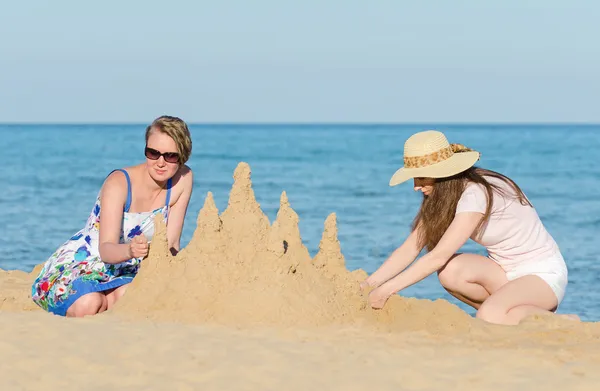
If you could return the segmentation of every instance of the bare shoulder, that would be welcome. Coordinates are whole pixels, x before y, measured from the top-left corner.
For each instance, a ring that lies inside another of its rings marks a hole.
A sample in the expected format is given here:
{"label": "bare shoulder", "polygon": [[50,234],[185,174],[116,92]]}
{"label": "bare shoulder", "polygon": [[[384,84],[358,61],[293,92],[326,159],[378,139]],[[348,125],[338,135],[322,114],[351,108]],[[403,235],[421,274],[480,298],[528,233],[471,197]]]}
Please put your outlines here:
{"label": "bare shoulder", "polygon": [[126,195],[127,191],[127,179],[124,173],[118,170],[109,174],[105,180],[103,184],[101,189],[101,193],[106,195],[115,196]]}
{"label": "bare shoulder", "polygon": [[191,188],[193,184],[193,174],[192,170],[189,166],[185,165],[183,165],[180,169],[178,175],[180,176],[179,183],[180,181],[184,188]]}
{"label": "bare shoulder", "polygon": [[192,191],[193,183],[193,173],[190,167],[185,165],[180,168],[178,172],[174,178],[174,183],[173,187],[174,193],[171,199],[172,199],[171,205],[177,204],[177,200],[183,199],[188,200],[191,195]]}

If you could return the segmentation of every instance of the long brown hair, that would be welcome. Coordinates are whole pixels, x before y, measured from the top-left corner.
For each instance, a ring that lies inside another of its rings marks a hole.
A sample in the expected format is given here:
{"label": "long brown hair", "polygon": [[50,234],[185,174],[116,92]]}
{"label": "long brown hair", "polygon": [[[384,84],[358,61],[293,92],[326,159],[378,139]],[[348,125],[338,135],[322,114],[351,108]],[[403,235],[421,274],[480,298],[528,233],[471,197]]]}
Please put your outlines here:
{"label": "long brown hair", "polygon": [[[486,190],[487,205],[484,217],[475,229],[476,236],[480,235],[483,227],[490,217],[494,190],[503,196],[517,198],[522,205],[532,206],[518,185],[511,179],[494,171],[473,167],[455,176],[437,179],[432,191],[429,196],[424,196],[420,209],[413,221],[412,226],[413,231],[419,226],[419,234],[418,238],[420,248],[426,248],[429,252],[436,246],[455,217],[456,209],[459,199],[469,183],[481,184]],[[485,177],[497,178],[510,185],[515,194],[509,194],[502,188],[488,181]]]}

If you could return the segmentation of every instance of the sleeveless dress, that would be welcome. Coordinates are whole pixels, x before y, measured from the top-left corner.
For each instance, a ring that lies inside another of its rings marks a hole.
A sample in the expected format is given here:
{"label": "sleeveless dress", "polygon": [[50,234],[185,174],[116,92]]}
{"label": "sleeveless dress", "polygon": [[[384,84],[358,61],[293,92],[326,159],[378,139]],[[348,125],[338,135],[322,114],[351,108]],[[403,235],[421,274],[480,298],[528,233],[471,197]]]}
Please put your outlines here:
{"label": "sleeveless dress", "polygon": [[[142,258],[135,258],[116,264],[106,264],[100,259],[99,248],[99,231],[101,207],[99,190],[95,203],[84,228],[79,231],[57,249],[45,263],[43,268],[32,285],[32,300],[43,309],[56,315],[65,316],[68,309],[78,298],[88,293],[109,290],[130,283],[138,272]],[[160,213],[167,221],[172,181],[167,182],[166,202],[164,206],[149,212],[129,213],[131,201],[131,183],[129,175],[125,169],[113,170],[123,172],[127,180],[128,191],[126,204],[124,209],[120,239],[120,243],[130,243],[134,237],[143,233],[150,243],[154,233],[154,217]]]}

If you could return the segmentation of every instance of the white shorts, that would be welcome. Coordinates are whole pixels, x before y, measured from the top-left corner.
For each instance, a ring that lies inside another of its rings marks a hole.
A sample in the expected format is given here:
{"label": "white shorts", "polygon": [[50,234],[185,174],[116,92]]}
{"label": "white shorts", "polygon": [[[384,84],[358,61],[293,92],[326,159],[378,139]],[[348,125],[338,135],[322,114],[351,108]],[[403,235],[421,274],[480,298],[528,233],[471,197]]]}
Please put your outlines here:
{"label": "white shorts", "polygon": [[539,260],[534,260],[525,262],[511,266],[510,270],[505,271],[509,282],[525,275],[535,275],[541,278],[551,287],[557,298],[559,305],[563,300],[568,282],[568,272],[566,264],[560,252],[557,252],[556,254],[547,258]]}

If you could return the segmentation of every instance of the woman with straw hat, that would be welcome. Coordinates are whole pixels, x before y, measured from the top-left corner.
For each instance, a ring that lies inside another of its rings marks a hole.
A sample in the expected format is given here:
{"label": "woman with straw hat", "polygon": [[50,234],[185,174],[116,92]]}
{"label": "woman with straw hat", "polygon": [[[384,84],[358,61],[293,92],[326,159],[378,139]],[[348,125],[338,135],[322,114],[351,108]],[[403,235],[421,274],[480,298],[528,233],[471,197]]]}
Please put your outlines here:
{"label": "woman with straw hat", "polygon": [[[404,148],[404,166],[395,172],[389,183],[393,187],[413,178],[415,191],[421,191],[424,197],[420,209],[413,222],[411,233],[406,240],[381,266],[361,284],[361,288],[372,287],[369,299],[372,308],[382,308],[389,297],[436,272],[443,287],[453,296],[476,309],[478,318],[492,323],[505,324],[517,324],[527,315],[555,312],[564,297],[568,276],[566,264],[556,243],[544,227],[535,209],[516,183],[502,174],[473,166],[480,158],[479,153],[459,144],[450,144],[443,133],[436,131],[424,131],[412,135],[406,142]],[[456,254],[469,238],[487,248],[488,257],[475,254]],[[413,263],[423,249],[427,250],[426,254]],[[576,320],[576,315],[563,315]]]}

